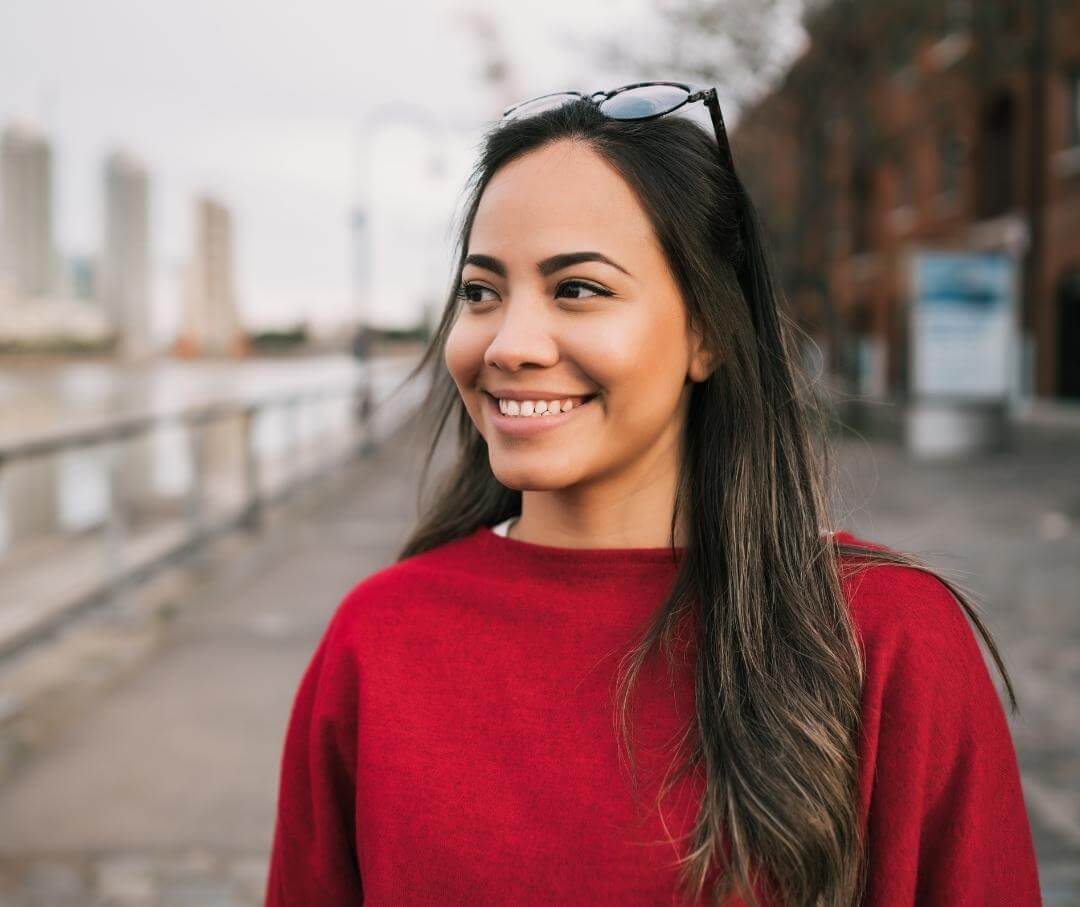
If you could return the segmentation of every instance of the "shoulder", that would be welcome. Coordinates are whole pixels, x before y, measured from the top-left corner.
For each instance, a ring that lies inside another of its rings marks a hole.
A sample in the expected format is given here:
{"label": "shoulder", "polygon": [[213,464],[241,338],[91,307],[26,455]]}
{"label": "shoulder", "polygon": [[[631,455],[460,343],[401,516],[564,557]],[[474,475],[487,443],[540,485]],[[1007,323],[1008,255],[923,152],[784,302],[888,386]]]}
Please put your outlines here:
{"label": "shoulder", "polygon": [[[982,738],[984,748],[1006,758],[1010,737],[999,693],[966,610],[943,580],[931,572],[904,565],[880,564],[853,569],[846,562],[840,571],[864,661],[862,713],[865,746],[874,747],[878,737],[899,736],[935,751],[942,765],[975,738]],[[889,551],[893,550],[842,533],[838,541]]]}
{"label": "shoulder", "polygon": [[[869,856],[867,901],[895,903],[1001,903],[1038,905],[1037,871],[1016,756],[1005,712],[967,611],[942,578],[911,566],[887,563],[849,570],[859,558],[853,555],[840,571],[866,658],[859,726],[861,821],[866,832]],[[888,550],[849,536],[838,541]]]}
{"label": "shoulder", "polygon": [[389,564],[360,579],[343,595],[332,618],[331,624],[352,628],[362,625],[369,631],[373,624],[388,624],[434,605],[445,605],[467,593],[474,584],[474,570],[470,570],[474,557],[477,537],[475,533],[444,543],[434,548]]}
{"label": "shoulder", "polygon": [[[966,611],[942,577],[933,572],[902,564],[880,563],[861,565],[859,556],[846,555],[840,550],[841,580],[858,637],[865,653],[868,671],[879,673],[917,673],[930,677],[936,670],[971,669],[977,660],[982,664],[982,656]],[[836,541],[887,553],[896,553],[892,548],[845,533],[837,533]]]}
{"label": "shoulder", "polygon": [[[979,738],[986,753],[993,751],[1005,759],[1011,744],[1002,703],[968,613],[943,579],[931,572],[906,565],[876,564],[865,568],[840,570],[865,662],[862,702],[864,745],[872,747],[878,738],[906,739],[905,750],[912,759],[933,761],[946,773],[957,753]],[[854,539],[855,544],[865,545],[864,540]]]}

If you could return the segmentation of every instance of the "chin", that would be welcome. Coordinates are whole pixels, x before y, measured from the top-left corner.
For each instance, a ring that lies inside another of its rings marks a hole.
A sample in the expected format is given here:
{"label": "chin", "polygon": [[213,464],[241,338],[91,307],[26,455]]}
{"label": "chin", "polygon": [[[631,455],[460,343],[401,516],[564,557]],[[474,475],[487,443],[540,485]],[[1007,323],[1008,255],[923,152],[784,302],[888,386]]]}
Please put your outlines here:
{"label": "chin", "polygon": [[553,468],[551,464],[531,464],[523,461],[527,458],[520,458],[521,462],[513,462],[518,457],[510,456],[491,457],[489,461],[495,478],[505,487],[519,491],[546,491],[563,489],[578,482],[578,477],[558,468]]}

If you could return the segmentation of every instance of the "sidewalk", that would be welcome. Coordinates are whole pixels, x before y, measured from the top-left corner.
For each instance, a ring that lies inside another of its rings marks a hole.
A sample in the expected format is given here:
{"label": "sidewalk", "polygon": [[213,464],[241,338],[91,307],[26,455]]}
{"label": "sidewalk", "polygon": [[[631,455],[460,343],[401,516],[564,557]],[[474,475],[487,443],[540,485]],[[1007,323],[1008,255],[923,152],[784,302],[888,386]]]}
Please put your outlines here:
{"label": "sidewalk", "polygon": [[[1011,409],[1009,421],[1011,437],[1020,443],[1025,439],[1044,440],[1061,439],[1080,445],[1080,401],[1044,398],[1036,398],[1015,404]],[[877,439],[902,443],[905,435],[904,420],[908,404],[900,397],[876,398],[862,397],[835,392],[835,400],[842,400],[835,413],[852,429]]]}
{"label": "sidewalk", "polygon": [[[1021,768],[1022,781],[1036,846],[1046,907],[1080,904],[1080,696],[1080,553],[1080,432],[1048,430],[1018,433],[1013,449],[954,462],[916,462],[897,445],[854,438],[842,443],[837,454],[834,510],[840,523],[857,535],[914,553],[971,590],[1006,662],[1020,705],[1020,715],[1008,717]],[[1004,684],[984,648],[990,673],[1004,704]]]}
{"label": "sidewalk", "polygon": [[[416,481],[423,452],[414,426],[406,426],[369,460],[357,463],[291,504],[257,544],[240,544],[178,610],[164,646],[118,684],[85,705],[79,718],[0,788],[0,903],[13,907],[259,905],[274,817],[281,746],[293,694],[318,638],[342,596],[360,579],[390,562],[416,514]],[[1018,690],[1022,714],[1009,720],[1017,746],[1047,907],[1077,903],[1080,896],[1080,706],[1075,695],[1080,664],[1080,492],[1076,479],[1080,445],[1029,438],[1012,451],[961,463],[913,463],[894,445],[855,438],[841,441],[837,453],[837,522],[858,535],[914,552],[975,590]]]}
{"label": "sidewalk", "polygon": [[14,907],[93,907],[97,905],[236,905],[260,903],[274,819],[280,752],[292,699],[304,668],[334,608],[355,582],[389,562],[415,516],[415,480],[422,452],[414,423],[407,423],[372,456],[333,476],[289,506],[259,544],[241,543],[232,559],[178,611],[165,645],[75,721],[0,788],[0,903]]}

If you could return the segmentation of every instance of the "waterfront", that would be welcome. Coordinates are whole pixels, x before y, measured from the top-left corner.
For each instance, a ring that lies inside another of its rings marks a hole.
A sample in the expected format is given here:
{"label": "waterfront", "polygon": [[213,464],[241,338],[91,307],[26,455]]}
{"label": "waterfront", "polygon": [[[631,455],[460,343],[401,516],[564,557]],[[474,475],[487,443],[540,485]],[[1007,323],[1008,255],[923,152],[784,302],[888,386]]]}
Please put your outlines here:
{"label": "waterfront", "polygon": [[[387,356],[364,362],[342,354],[311,357],[192,362],[163,360],[136,367],[103,361],[0,367],[0,448],[94,427],[124,418],[158,414],[166,418],[145,437],[126,442],[127,499],[134,505],[183,497],[191,484],[193,467],[187,429],[177,414],[194,407],[215,404],[237,404],[324,393],[329,395],[316,405],[268,407],[258,415],[254,430],[255,453],[270,468],[297,445],[311,446],[318,438],[341,431],[352,419],[352,401],[344,392],[370,379],[374,402],[382,400],[404,376],[403,357]],[[78,532],[101,524],[108,507],[108,453],[101,445],[64,450],[57,455],[6,464],[0,471],[0,556],[21,540],[54,532]],[[211,444],[211,456],[223,462],[236,458],[235,446],[224,436],[217,445]]]}
{"label": "waterfront", "polygon": [[[355,462],[291,506],[270,532],[226,553],[203,584],[186,595],[161,648],[104,693],[88,695],[56,739],[0,788],[0,901],[13,907],[211,904],[251,907],[260,903],[273,821],[281,747],[292,695],[334,608],[352,585],[389,562],[415,519],[420,436],[407,430],[367,460]],[[834,507],[836,523],[864,538],[918,554],[936,567],[960,574],[979,599],[1017,688],[1022,713],[1007,716],[1017,751],[1047,907],[1077,904],[1080,893],[1080,801],[1075,753],[1080,752],[1075,698],[1080,630],[1076,591],[1080,584],[1080,500],[1076,496],[1075,463],[1080,461],[1080,435],[1064,430],[1022,435],[1015,450],[959,463],[916,463],[893,443],[851,438],[839,442]],[[68,688],[82,688],[101,671],[103,643]],[[445,468],[453,452],[444,446],[435,466]],[[130,649],[128,636],[112,647]]]}

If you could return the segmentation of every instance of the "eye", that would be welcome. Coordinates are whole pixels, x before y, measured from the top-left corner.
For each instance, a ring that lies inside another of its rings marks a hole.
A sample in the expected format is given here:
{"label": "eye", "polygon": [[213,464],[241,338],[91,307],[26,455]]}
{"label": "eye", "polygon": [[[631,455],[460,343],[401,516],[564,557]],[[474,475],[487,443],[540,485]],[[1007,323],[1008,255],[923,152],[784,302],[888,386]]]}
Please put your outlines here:
{"label": "eye", "polygon": [[[576,279],[564,281],[556,291],[556,296],[561,295],[561,291],[567,287],[582,287],[591,292],[597,296],[608,296],[612,295],[611,291],[606,290],[602,288]],[[571,298],[589,298],[577,296]]]}
{"label": "eye", "polygon": [[489,288],[472,282],[463,282],[459,284],[456,293],[456,298],[464,301],[471,305],[477,305],[485,300],[471,298],[471,294],[485,290],[495,292]]}
{"label": "eye", "polygon": [[[475,298],[474,294],[481,293],[485,291],[496,293],[490,288],[474,282],[462,281],[456,291],[456,298],[464,301],[471,306],[476,306],[488,301],[481,298]],[[561,296],[566,288],[575,288],[579,291],[584,289],[596,296],[610,296],[614,293],[603,288],[578,279],[565,280],[556,290],[556,297]],[[569,298],[578,299],[584,299],[590,297],[577,295]]]}

